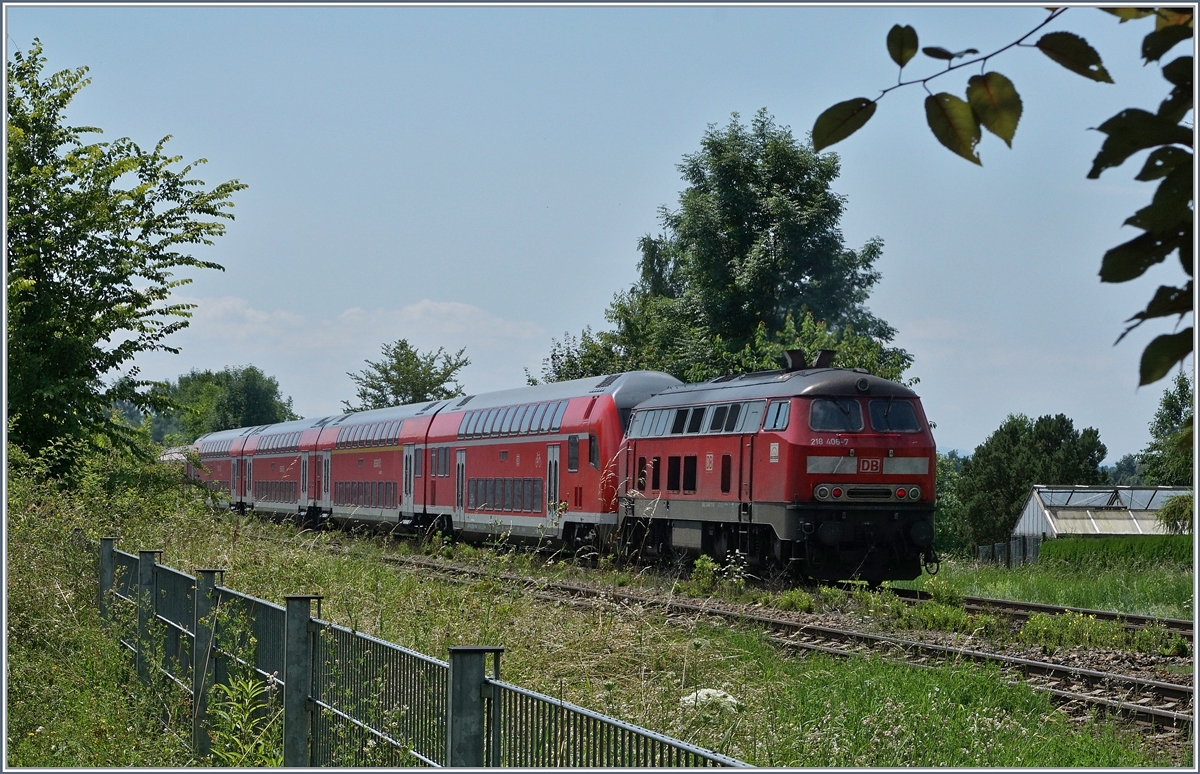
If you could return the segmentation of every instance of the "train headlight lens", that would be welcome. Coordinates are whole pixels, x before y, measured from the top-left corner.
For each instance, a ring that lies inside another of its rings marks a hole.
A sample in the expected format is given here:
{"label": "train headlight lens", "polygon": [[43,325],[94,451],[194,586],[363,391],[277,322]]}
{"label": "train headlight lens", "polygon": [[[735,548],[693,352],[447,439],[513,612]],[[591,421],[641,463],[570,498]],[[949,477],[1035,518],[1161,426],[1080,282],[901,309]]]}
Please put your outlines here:
{"label": "train headlight lens", "polygon": [[824,486],[817,487],[816,494],[817,498],[821,499],[825,499],[829,497],[829,491],[828,487]]}
{"label": "train headlight lens", "polygon": [[907,492],[904,488],[900,488],[896,490],[895,494],[898,499],[902,499],[906,497]]}
{"label": "train headlight lens", "polygon": [[836,487],[832,490],[832,494],[834,498],[840,498],[842,495],[842,489]]}
{"label": "train headlight lens", "polygon": [[909,498],[915,500],[919,499],[921,495],[921,491],[919,487],[914,486],[909,489]]}

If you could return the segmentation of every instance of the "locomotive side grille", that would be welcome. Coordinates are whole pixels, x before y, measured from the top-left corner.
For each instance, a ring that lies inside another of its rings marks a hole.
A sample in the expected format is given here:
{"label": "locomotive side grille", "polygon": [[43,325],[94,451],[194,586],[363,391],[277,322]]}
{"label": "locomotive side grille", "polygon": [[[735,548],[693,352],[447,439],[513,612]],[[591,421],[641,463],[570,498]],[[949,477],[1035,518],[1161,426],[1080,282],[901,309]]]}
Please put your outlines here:
{"label": "locomotive side grille", "polygon": [[880,487],[856,487],[847,489],[848,498],[863,499],[891,499],[892,495],[891,489]]}

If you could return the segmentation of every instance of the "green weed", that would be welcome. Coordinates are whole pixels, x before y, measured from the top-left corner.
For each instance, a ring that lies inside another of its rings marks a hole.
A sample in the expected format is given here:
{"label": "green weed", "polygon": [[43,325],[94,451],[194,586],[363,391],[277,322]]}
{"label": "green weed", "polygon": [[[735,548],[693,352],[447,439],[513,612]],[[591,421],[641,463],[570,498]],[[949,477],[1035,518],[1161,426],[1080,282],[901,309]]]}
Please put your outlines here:
{"label": "green weed", "polygon": [[773,606],[780,610],[795,611],[805,613],[810,613],[816,611],[817,603],[813,596],[802,589],[789,589],[773,597],[771,601]]}
{"label": "green weed", "polygon": [[211,752],[215,762],[220,765],[236,767],[282,766],[282,708],[277,700],[273,701],[272,694],[278,692],[278,686],[273,681],[267,684],[256,678],[233,677],[227,683],[213,685],[213,699],[209,705]]}

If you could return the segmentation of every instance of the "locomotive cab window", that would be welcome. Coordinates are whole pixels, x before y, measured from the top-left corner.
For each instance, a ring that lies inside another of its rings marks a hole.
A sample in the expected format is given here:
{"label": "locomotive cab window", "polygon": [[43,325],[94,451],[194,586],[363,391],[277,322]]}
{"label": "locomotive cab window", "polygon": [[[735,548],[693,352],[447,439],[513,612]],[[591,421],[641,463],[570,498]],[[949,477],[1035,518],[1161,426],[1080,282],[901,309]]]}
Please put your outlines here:
{"label": "locomotive cab window", "polygon": [[922,429],[920,421],[911,402],[907,400],[890,398],[886,400],[880,399],[869,401],[869,410],[872,429],[877,432],[918,432]]}
{"label": "locomotive cab window", "polygon": [[824,432],[857,432],[863,429],[863,420],[861,406],[857,400],[850,398],[815,399],[812,404],[810,418],[810,428],[815,431]]}
{"label": "locomotive cab window", "polygon": [[750,433],[758,432],[766,404],[766,402],[761,400],[747,403],[743,407],[740,420],[737,428],[737,432]]}
{"label": "locomotive cab window", "polygon": [[789,402],[785,401],[777,401],[770,404],[767,410],[766,418],[763,430],[780,431],[787,429],[789,414]]}

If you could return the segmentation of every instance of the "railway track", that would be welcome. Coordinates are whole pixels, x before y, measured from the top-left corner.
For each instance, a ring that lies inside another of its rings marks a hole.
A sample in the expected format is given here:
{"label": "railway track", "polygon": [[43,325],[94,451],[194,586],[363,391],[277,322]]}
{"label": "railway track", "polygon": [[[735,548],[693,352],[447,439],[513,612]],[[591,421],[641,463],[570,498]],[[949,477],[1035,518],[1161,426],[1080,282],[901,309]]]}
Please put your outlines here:
{"label": "railway track", "polygon": [[[382,560],[390,564],[419,569],[461,582],[493,577],[528,589],[537,598],[590,606],[599,601],[659,609],[668,615],[683,618],[707,617],[766,630],[771,641],[790,649],[848,656],[876,653],[890,660],[919,667],[968,662],[997,664],[1015,682],[1022,680],[1033,688],[1050,694],[1054,702],[1064,706],[1117,714],[1154,729],[1165,728],[1191,732],[1195,707],[1191,686],[951,646],[905,639],[888,635],[806,623],[731,608],[712,601],[685,601],[634,592],[550,581],[514,574],[480,570],[424,557],[406,556],[384,556]],[[992,610],[1002,605],[1024,606],[1028,613],[1072,609],[969,597],[969,604]],[[328,548],[339,553],[351,550],[334,543]],[[911,592],[910,602],[924,601],[918,592]]]}
{"label": "railway track", "polygon": [[[871,651],[907,664],[929,667],[937,664],[971,662],[997,664],[1008,673],[1017,674],[1034,689],[1050,693],[1056,702],[1111,712],[1157,728],[1190,729],[1193,723],[1193,688],[1189,686],[1028,659],[853,630],[809,624],[737,610],[709,602],[687,602],[631,592],[552,582],[501,572],[501,580],[526,585],[539,596],[552,599],[603,600],[656,608],[677,616],[706,616],[767,629],[776,643],[793,649],[823,652],[839,656],[862,655]],[[417,557],[384,557],[387,562],[446,574],[476,578],[497,576],[493,573]]]}
{"label": "railway track", "polygon": [[[1163,618],[1047,604],[968,596],[964,598],[965,607],[971,612],[1003,613],[1019,621],[1026,621],[1032,614],[1060,615],[1068,612],[1090,616],[1099,620],[1114,621],[1132,630],[1161,626],[1170,632],[1178,634],[1189,642],[1193,642],[1194,621],[1182,619]],[[903,600],[914,603],[932,600],[931,594],[917,590],[900,589],[894,588],[890,590]],[[844,584],[842,588],[854,588]]]}

